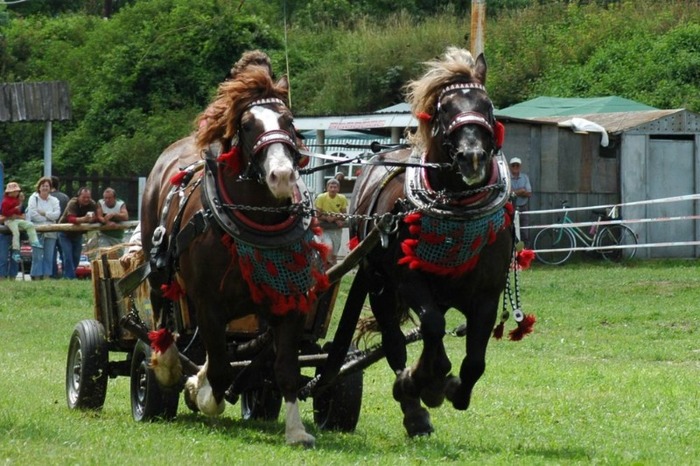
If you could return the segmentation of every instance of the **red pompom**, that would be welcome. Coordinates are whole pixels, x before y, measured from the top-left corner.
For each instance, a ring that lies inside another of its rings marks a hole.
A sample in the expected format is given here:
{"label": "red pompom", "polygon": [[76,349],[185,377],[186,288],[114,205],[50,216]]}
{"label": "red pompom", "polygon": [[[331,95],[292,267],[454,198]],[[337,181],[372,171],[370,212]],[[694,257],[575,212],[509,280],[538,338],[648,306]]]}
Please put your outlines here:
{"label": "red pompom", "polygon": [[184,291],[177,280],[176,280],[169,284],[165,284],[161,285],[161,290],[163,297],[164,297],[173,301],[177,301],[184,296]]}
{"label": "red pompom", "polygon": [[150,346],[155,350],[163,353],[173,344],[175,340],[173,334],[167,329],[163,328],[158,330],[148,332],[148,337],[150,341]]}
{"label": "red pompom", "polygon": [[494,125],[494,135],[496,147],[499,149],[503,146],[505,135],[505,128],[503,124],[497,121],[496,121]]}
{"label": "red pompom", "polygon": [[429,122],[432,118],[432,116],[426,112],[418,112],[416,115],[416,117],[420,120],[424,122]]}
{"label": "red pompom", "polygon": [[348,245],[349,250],[354,250],[359,244],[359,238],[356,236],[354,236],[349,240]]}
{"label": "red pompom", "polygon": [[524,249],[516,254],[516,262],[518,267],[522,270],[528,269],[530,267],[531,263],[535,257],[534,251],[530,249]]}
{"label": "red pompom", "polygon": [[233,146],[230,151],[222,154],[216,160],[227,168],[225,169],[231,173],[236,174],[240,173],[241,169],[241,163],[239,155],[239,146]]}
{"label": "red pompom", "polygon": [[524,336],[533,332],[536,319],[534,315],[528,313],[521,322],[518,323],[518,327],[509,333],[509,339],[512,341],[517,341],[521,340]]}

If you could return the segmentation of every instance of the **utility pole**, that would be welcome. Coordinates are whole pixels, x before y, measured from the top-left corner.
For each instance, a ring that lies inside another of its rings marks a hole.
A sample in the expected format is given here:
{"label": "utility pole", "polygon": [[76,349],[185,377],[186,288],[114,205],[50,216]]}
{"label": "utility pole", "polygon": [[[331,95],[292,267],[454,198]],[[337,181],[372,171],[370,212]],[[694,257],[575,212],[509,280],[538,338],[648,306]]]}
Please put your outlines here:
{"label": "utility pole", "polygon": [[105,0],[104,3],[103,14],[103,18],[110,18],[112,13],[113,0]]}
{"label": "utility pole", "polygon": [[473,56],[475,57],[484,52],[485,22],[486,16],[486,0],[472,0],[471,5],[471,18],[470,41],[470,50]]}

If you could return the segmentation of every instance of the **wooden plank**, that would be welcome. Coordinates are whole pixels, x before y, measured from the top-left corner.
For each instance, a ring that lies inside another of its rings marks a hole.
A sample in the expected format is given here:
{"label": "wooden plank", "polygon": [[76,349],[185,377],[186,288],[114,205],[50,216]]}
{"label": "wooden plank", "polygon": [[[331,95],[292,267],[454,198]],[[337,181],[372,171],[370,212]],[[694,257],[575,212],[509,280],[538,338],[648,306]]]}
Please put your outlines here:
{"label": "wooden plank", "polygon": [[[107,226],[99,223],[83,224],[75,224],[65,223],[61,224],[39,225],[36,226],[36,231],[41,233],[48,232],[82,232],[97,231],[120,230],[124,230],[136,227],[139,222],[134,220]],[[0,233],[6,234],[10,234],[10,230],[4,225],[0,225]]]}
{"label": "wooden plank", "polygon": [[71,119],[71,107],[68,83],[63,81],[55,81],[51,82],[34,82],[0,83],[0,122],[38,121],[67,120]]}

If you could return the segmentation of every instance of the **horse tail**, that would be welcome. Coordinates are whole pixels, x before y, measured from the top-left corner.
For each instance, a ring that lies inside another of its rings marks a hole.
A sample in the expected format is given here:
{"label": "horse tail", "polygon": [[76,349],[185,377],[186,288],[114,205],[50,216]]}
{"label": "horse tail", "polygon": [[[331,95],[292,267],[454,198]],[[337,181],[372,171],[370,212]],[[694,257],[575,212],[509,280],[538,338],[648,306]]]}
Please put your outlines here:
{"label": "horse tail", "polygon": [[[353,342],[356,347],[360,347],[361,342],[367,346],[373,336],[382,331],[381,328],[375,317],[372,314],[371,316],[361,317],[358,321],[356,328],[356,336]],[[401,326],[409,321],[415,326],[419,325],[407,307],[402,307],[399,318],[399,325]]]}

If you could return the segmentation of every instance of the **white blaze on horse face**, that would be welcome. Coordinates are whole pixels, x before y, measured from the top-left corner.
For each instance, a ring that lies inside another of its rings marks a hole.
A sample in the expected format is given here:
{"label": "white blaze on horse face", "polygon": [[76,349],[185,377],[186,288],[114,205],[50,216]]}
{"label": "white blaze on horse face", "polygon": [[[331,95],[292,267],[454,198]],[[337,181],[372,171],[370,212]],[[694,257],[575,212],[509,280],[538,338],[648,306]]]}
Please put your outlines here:
{"label": "white blaze on horse face", "polygon": [[[296,183],[298,176],[294,168],[293,161],[286,146],[280,143],[274,143],[266,148],[266,154],[263,166],[266,183],[274,196],[281,199],[292,198],[294,191],[294,187]],[[253,115],[263,123],[264,132],[281,129],[278,122],[279,114],[268,108],[260,106],[255,106],[250,110]]]}

